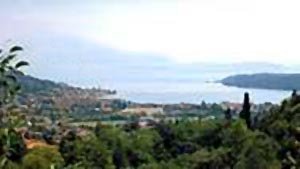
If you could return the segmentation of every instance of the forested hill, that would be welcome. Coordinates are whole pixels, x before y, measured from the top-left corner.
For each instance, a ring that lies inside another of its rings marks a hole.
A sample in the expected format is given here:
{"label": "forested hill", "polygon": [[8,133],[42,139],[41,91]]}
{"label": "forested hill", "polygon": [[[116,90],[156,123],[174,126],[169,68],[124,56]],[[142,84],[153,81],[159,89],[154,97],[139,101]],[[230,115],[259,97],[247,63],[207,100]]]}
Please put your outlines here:
{"label": "forested hill", "polygon": [[69,86],[64,84],[58,83],[48,80],[44,80],[40,79],[27,75],[18,75],[17,78],[19,83],[21,84],[22,88],[22,92],[27,93],[28,93],[47,92],[52,90],[59,89],[65,87],[69,87]]}
{"label": "forested hill", "polygon": [[295,89],[300,90],[300,74],[286,74],[266,73],[259,73],[261,74],[240,75],[236,75],[227,77],[221,80],[220,82],[225,85],[229,86],[233,86],[247,88],[269,89],[287,90],[291,90]]}
{"label": "forested hill", "polygon": [[[64,83],[52,82],[54,81],[48,80],[44,80],[27,75],[23,75],[17,74],[16,77],[18,81],[22,87],[22,94],[29,94],[46,93],[50,93],[54,91],[71,90],[76,90],[87,91],[91,89],[85,89],[71,86]],[[103,89],[94,89],[101,93],[105,95],[106,94],[114,94],[115,92],[116,91],[112,91]]]}

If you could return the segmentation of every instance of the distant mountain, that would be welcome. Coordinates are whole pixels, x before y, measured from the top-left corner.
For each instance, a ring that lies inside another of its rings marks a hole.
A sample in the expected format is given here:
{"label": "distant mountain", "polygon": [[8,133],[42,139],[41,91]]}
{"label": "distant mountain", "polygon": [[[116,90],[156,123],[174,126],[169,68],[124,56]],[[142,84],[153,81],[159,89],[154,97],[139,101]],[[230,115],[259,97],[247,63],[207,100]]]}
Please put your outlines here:
{"label": "distant mountain", "polygon": [[230,76],[223,79],[220,82],[225,85],[246,88],[251,88],[266,89],[287,90],[291,90],[295,89],[300,90],[300,74],[296,74],[296,73],[292,74],[288,74],[268,73],[260,73],[258,74],[247,74]]}

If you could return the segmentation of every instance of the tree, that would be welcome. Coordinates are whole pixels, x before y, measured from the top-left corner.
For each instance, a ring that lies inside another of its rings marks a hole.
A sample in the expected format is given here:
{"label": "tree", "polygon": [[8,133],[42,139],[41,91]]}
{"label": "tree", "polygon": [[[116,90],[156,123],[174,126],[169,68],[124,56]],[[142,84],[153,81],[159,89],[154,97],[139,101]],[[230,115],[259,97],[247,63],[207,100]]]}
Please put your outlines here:
{"label": "tree", "polygon": [[11,112],[10,107],[15,97],[21,89],[21,87],[16,77],[24,74],[20,69],[21,67],[29,65],[27,61],[16,61],[17,54],[24,49],[19,46],[12,46],[8,51],[4,51],[0,50],[0,107],[2,115],[1,123],[3,127],[1,130],[1,136],[2,148],[4,157],[1,163],[1,167],[6,166],[10,161],[15,162],[19,162],[26,153],[26,147],[24,142],[20,133],[16,131],[16,128],[22,126],[24,123],[24,119],[17,113]]}
{"label": "tree", "polygon": [[291,105],[294,106],[298,104],[299,102],[300,104],[300,97],[297,92],[297,90],[293,90],[292,93],[291,98],[290,102],[291,100]]}
{"label": "tree", "polygon": [[66,165],[72,164],[76,164],[74,163],[78,162],[75,155],[75,147],[76,133],[72,131],[70,131],[67,135],[63,137],[59,145],[59,151],[64,159]]}
{"label": "tree", "polygon": [[113,153],[112,159],[113,157],[113,163],[116,169],[120,169],[124,166],[123,153],[120,148],[116,148]]}
{"label": "tree", "polygon": [[273,169],[280,169],[281,167],[280,161],[277,159],[277,155],[279,148],[279,146],[276,141],[271,138],[265,134],[260,132],[252,132],[251,129],[248,135],[245,140],[241,143],[242,147],[240,151],[235,155],[237,157],[237,161],[234,167],[234,169],[250,169],[254,168]]}
{"label": "tree", "polygon": [[14,99],[16,95],[21,89],[21,87],[17,79],[17,75],[23,75],[23,73],[20,69],[21,67],[29,65],[29,63],[25,61],[18,61],[15,65],[15,60],[17,56],[17,53],[23,50],[23,48],[19,46],[12,46],[8,52],[4,52],[0,49],[0,105],[2,109],[6,104],[7,104],[11,103],[13,99]]}
{"label": "tree", "polygon": [[294,89],[292,92],[292,97],[296,97],[297,95],[297,90]]}
{"label": "tree", "polygon": [[80,167],[87,168],[104,168],[111,167],[112,165],[109,160],[111,156],[109,155],[108,150],[100,139],[93,135],[92,134],[84,137],[80,137],[76,136],[76,133],[71,131],[69,134],[64,137],[59,146],[59,150],[65,162],[65,167],[76,165],[79,165]]}
{"label": "tree", "polygon": [[206,150],[207,149],[202,149],[193,154],[192,159],[193,157],[193,168],[206,169],[230,169],[230,165],[228,155],[230,152],[228,148],[217,148],[219,149],[214,149],[210,151]]}
{"label": "tree", "polygon": [[240,118],[244,119],[246,122],[248,128],[251,128],[251,115],[250,111],[251,107],[249,95],[250,94],[246,92],[244,95],[244,99],[242,111],[240,113]]}
{"label": "tree", "polygon": [[201,104],[201,109],[206,110],[207,110],[207,105],[205,101],[202,101]]}
{"label": "tree", "polygon": [[56,148],[50,147],[39,147],[31,150],[26,154],[22,161],[22,167],[25,169],[49,169],[52,165],[55,169],[58,168],[62,168],[63,166],[63,158],[62,158],[60,153],[58,152]]}
{"label": "tree", "polygon": [[226,108],[228,109],[224,112],[225,118],[227,121],[230,121],[232,117],[231,113],[231,109],[230,108]]}

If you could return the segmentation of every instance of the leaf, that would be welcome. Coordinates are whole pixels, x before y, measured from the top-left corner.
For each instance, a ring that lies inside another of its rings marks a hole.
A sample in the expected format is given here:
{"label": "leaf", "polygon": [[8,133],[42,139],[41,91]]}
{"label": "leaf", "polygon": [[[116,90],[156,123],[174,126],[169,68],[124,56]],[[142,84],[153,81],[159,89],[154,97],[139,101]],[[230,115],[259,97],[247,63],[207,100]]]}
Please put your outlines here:
{"label": "leaf", "polygon": [[15,46],[10,49],[10,53],[12,53],[18,51],[22,51],[23,49],[23,48],[19,46]]}
{"label": "leaf", "polygon": [[24,76],[25,74],[21,71],[14,71],[14,70],[16,69],[10,69],[13,70],[14,72],[15,75],[20,76]]}
{"label": "leaf", "polygon": [[22,89],[20,85],[16,85],[15,90],[18,92]]}
{"label": "leaf", "polygon": [[5,71],[4,67],[0,66],[0,73],[4,73]]}
{"label": "leaf", "polygon": [[1,169],[3,166],[4,168],[7,162],[7,158],[4,158],[1,162]]}
{"label": "leaf", "polygon": [[16,94],[16,90],[15,92],[12,88],[12,90],[9,90],[9,94],[12,96],[14,96]]}
{"label": "leaf", "polygon": [[17,69],[23,66],[29,66],[29,63],[25,61],[22,61],[18,62],[15,66],[16,70]]}
{"label": "leaf", "polygon": [[17,82],[17,80],[15,76],[11,75],[6,75],[6,78],[12,80],[13,82]]}
{"label": "leaf", "polygon": [[6,65],[7,64],[17,56],[15,55],[10,55],[6,57],[6,59],[5,57],[1,63],[2,65]]}
{"label": "leaf", "polygon": [[15,68],[11,66],[9,66],[7,67],[9,71],[14,72]]}
{"label": "leaf", "polygon": [[6,87],[8,86],[8,83],[5,81],[1,80],[0,83],[0,87],[3,87],[1,86]]}

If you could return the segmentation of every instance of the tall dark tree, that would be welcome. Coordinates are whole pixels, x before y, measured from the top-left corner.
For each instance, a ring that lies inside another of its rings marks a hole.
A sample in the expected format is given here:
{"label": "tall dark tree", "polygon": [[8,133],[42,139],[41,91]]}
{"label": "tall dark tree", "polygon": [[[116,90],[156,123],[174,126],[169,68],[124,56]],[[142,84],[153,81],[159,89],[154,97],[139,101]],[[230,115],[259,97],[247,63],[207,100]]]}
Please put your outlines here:
{"label": "tall dark tree", "polygon": [[294,89],[292,92],[292,97],[296,97],[297,95],[297,90]]}
{"label": "tall dark tree", "polygon": [[225,118],[226,120],[230,121],[232,117],[231,113],[231,109],[230,108],[226,108],[228,109],[224,112]]}
{"label": "tall dark tree", "polygon": [[243,109],[242,110],[240,113],[240,118],[244,119],[246,122],[248,128],[252,127],[251,126],[251,115],[250,111],[251,107],[249,93],[246,92],[244,95]]}
{"label": "tall dark tree", "polygon": [[113,153],[113,158],[112,156],[113,160],[113,164],[114,164],[116,169],[121,169],[123,165],[123,154],[121,150],[119,149],[121,148],[116,148]]}
{"label": "tall dark tree", "polygon": [[65,162],[65,166],[66,165],[74,164],[79,161],[76,160],[78,160],[76,156],[75,144],[76,138],[76,133],[74,131],[70,131],[67,135],[63,137],[59,145],[59,151],[61,154]]}
{"label": "tall dark tree", "polygon": [[292,92],[291,99],[291,105],[294,106],[300,103],[300,97],[297,92],[298,91],[294,89]]}

